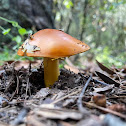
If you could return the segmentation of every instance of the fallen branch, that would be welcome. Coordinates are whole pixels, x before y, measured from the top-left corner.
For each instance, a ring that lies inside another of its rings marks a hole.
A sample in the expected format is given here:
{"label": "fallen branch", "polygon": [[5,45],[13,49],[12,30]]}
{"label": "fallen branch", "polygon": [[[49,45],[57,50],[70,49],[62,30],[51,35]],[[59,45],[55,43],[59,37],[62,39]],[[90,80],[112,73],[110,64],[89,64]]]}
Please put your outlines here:
{"label": "fallen branch", "polygon": [[88,85],[91,80],[92,76],[90,76],[87,81],[83,88],[78,100],[77,101],[78,108],[80,112],[85,113],[90,113],[83,107],[82,103],[82,99]]}
{"label": "fallen branch", "polygon": [[82,102],[87,105],[98,109],[101,110],[106,113],[111,113],[112,114],[120,117],[126,119],[126,115],[120,113],[109,109],[107,108],[102,107],[97,105],[93,103],[86,102]]}

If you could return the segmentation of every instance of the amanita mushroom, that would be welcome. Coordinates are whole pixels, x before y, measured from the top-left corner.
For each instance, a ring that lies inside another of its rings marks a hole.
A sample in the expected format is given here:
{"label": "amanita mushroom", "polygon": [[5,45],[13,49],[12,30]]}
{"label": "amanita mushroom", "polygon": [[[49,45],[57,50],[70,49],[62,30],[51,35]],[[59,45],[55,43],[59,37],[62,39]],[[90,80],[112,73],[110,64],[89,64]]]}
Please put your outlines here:
{"label": "amanita mushroom", "polygon": [[44,57],[44,76],[45,86],[48,87],[49,87],[54,84],[54,82],[58,80],[59,72],[59,61],[58,59],[71,56],[76,54],[84,52],[90,49],[90,47],[86,44],[76,39],[60,30],[52,29],[43,29],[45,30],[41,30],[34,34],[29,37],[22,45],[19,49],[17,53],[17,54],[21,56],[38,57]]}

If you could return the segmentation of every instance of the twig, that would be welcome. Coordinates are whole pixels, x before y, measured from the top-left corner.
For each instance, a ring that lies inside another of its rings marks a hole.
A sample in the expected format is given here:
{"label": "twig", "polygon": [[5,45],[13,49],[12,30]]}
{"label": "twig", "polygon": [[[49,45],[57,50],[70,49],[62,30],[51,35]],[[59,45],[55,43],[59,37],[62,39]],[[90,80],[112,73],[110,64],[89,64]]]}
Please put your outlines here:
{"label": "twig", "polygon": [[[12,63],[10,69],[11,67],[10,71],[12,72],[12,75],[10,79],[9,78],[9,83],[5,89],[4,91],[5,93],[8,92],[9,88],[11,87],[13,83],[12,83],[14,79],[15,81],[15,74],[16,76],[15,72],[15,68],[14,70],[15,64],[14,62]],[[5,72],[8,73],[7,69],[9,68],[8,62],[4,67]]]}
{"label": "twig", "polygon": [[[91,82],[97,83],[107,86],[110,85],[104,82],[102,82],[98,80],[91,78]],[[79,75],[87,79],[90,77],[86,76],[85,76],[81,73],[79,73]]]}
{"label": "twig", "polygon": [[52,104],[54,104],[65,99],[70,96],[74,95],[80,92],[81,90],[79,88],[78,90],[69,94],[64,96],[64,97],[58,99],[51,103]]}
{"label": "twig", "polygon": [[9,105],[5,107],[0,109],[0,113],[5,112],[3,111],[7,111],[10,106],[11,105]]}
{"label": "twig", "polygon": [[120,113],[109,109],[107,108],[102,107],[97,105],[93,103],[86,102],[82,102],[85,104],[89,106],[91,106],[98,109],[108,113],[111,113],[112,114],[120,117],[126,119],[126,115]]}
{"label": "twig", "polygon": [[[13,76],[15,75],[17,80],[16,83],[17,81],[17,86],[10,99],[8,100],[11,101],[15,95],[19,93],[19,78],[17,73],[14,68],[15,66],[15,62],[14,62],[10,65],[12,65],[12,71],[13,75],[12,73]],[[12,84],[11,82],[11,85],[9,85],[8,90]],[[15,77],[13,77],[13,78],[14,78]]]}
{"label": "twig", "polygon": [[19,92],[19,78],[16,74],[17,81],[17,85],[16,89],[17,95]]}
{"label": "twig", "polygon": [[8,100],[11,101],[16,94],[17,92],[17,90],[15,90],[12,94],[11,98]]}
{"label": "twig", "polygon": [[93,79],[91,80],[95,83],[97,83],[107,86],[108,86],[110,85],[104,82],[102,82],[98,80]]}
{"label": "twig", "polygon": [[78,100],[77,101],[78,108],[80,112],[85,113],[90,113],[88,112],[87,111],[83,106],[82,103],[82,99],[88,85],[91,80],[92,76],[92,74],[88,79],[86,83],[83,88]]}
{"label": "twig", "polygon": [[122,95],[123,96],[112,95],[114,96],[110,96],[109,99],[113,99],[122,98],[126,98],[126,96]]}
{"label": "twig", "polygon": [[27,97],[27,93],[29,89],[29,93],[31,96],[31,92],[29,82],[29,78],[31,71],[31,61],[29,65],[28,76],[26,88],[26,93],[25,100]]}

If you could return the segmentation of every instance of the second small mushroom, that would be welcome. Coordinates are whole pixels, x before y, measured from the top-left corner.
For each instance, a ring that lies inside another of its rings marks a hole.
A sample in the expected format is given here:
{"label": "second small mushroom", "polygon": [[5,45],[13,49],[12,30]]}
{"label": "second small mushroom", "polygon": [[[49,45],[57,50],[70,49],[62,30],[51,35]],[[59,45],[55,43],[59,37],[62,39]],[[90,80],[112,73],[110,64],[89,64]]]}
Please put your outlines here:
{"label": "second small mushroom", "polygon": [[58,80],[59,72],[59,59],[62,58],[67,57],[80,53],[84,52],[90,49],[90,47],[86,44],[67,34],[60,30],[52,29],[43,29],[45,30],[41,30],[34,34],[22,44],[17,53],[18,55],[22,56],[37,57],[44,57],[44,76],[45,86],[48,87],[49,87],[54,84],[54,82]]}

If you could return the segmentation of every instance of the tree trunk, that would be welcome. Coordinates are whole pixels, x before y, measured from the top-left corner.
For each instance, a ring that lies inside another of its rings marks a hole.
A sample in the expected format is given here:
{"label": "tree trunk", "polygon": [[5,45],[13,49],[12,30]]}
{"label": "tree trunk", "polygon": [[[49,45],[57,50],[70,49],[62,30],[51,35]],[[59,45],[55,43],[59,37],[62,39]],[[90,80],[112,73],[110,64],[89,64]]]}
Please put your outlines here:
{"label": "tree trunk", "polygon": [[[27,28],[31,29],[33,27],[37,30],[38,30],[46,28],[55,28],[54,21],[54,13],[53,15],[52,10],[53,0],[0,0],[0,16],[6,18],[10,20],[16,21],[23,27],[27,29]],[[0,26],[4,27],[6,30],[6,28],[10,28],[12,29],[11,31],[13,32],[12,35],[16,35],[17,30],[16,30],[8,23],[4,21],[0,20]],[[10,41],[7,37],[6,35],[6,37],[1,34],[1,30],[0,32],[0,42]]]}

